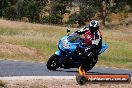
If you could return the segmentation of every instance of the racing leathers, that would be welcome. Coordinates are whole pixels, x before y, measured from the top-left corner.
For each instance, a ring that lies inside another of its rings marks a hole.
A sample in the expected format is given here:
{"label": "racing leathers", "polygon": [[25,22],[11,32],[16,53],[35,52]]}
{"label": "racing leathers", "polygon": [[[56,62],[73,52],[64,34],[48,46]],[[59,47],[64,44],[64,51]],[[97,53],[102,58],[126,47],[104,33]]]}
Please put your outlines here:
{"label": "racing leathers", "polygon": [[82,46],[84,45],[87,47],[84,48],[79,47],[77,48],[81,49],[81,53],[84,53],[82,55],[87,58],[87,57],[92,58],[98,55],[99,51],[101,50],[102,44],[102,36],[100,31],[99,30],[99,29],[93,33],[89,30],[89,27],[85,27],[80,30],[75,32],[78,33],[80,35],[84,34],[84,40],[83,38],[84,42],[83,44],[82,42]]}

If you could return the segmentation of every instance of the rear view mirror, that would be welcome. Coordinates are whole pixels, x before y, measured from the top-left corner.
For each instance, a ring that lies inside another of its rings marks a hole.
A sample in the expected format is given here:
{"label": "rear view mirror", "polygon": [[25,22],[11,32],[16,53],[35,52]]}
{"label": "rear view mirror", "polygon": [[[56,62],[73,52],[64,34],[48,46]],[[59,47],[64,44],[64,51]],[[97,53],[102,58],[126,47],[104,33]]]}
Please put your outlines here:
{"label": "rear view mirror", "polygon": [[68,29],[67,27],[67,33],[71,32],[70,31],[69,27]]}

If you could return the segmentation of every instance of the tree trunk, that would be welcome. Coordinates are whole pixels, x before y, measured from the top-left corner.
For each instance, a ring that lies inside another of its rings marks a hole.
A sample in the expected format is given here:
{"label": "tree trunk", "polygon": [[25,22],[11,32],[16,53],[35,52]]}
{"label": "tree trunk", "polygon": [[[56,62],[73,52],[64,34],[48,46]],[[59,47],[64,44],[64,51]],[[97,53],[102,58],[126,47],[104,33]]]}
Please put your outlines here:
{"label": "tree trunk", "polygon": [[102,25],[105,26],[107,25],[105,23],[106,19],[106,11],[107,5],[106,4],[106,0],[103,0],[102,3]]}

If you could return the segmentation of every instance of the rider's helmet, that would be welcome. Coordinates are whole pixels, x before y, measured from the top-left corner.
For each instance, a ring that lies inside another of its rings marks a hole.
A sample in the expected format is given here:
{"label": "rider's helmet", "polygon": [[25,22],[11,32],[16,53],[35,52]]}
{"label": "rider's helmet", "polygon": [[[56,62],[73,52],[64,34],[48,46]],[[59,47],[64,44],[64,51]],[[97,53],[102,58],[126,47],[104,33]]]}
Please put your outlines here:
{"label": "rider's helmet", "polygon": [[99,29],[99,22],[95,20],[91,20],[93,21],[90,21],[89,25],[89,29],[91,33],[93,33]]}

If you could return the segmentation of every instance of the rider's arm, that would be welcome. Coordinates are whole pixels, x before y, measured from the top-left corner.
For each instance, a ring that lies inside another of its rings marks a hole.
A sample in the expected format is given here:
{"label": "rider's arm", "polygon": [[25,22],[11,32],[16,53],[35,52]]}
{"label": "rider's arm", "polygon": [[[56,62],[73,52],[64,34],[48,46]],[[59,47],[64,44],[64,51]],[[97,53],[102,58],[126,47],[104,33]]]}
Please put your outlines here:
{"label": "rider's arm", "polygon": [[81,29],[75,32],[80,35],[84,34],[86,30],[90,30],[89,29],[88,27],[85,27]]}
{"label": "rider's arm", "polygon": [[102,45],[102,38],[100,32],[98,32],[100,31],[96,32],[93,39],[92,38],[92,43],[91,50],[94,52],[99,50]]}

